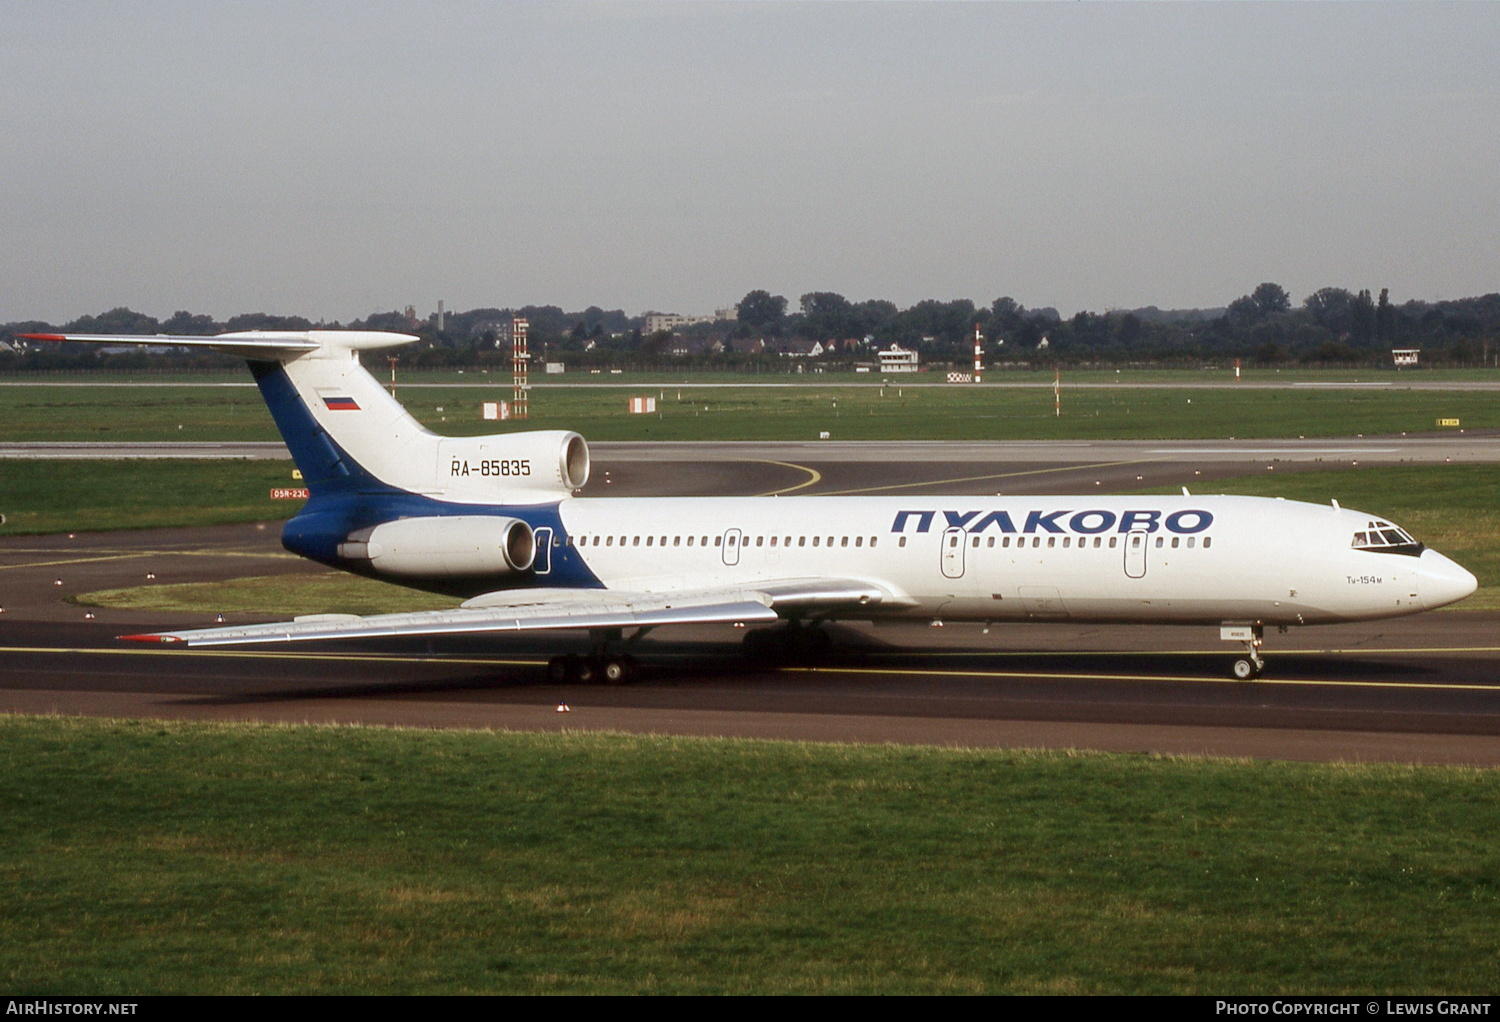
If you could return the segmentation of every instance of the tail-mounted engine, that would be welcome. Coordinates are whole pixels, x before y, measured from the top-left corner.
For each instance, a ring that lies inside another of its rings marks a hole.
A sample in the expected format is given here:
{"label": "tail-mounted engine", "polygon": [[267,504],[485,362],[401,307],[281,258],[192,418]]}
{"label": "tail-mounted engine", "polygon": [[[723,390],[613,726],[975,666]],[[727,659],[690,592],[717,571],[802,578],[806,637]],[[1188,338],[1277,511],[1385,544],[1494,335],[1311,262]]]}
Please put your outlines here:
{"label": "tail-mounted engine", "polygon": [[530,571],[536,554],[535,538],[528,523],[512,517],[474,516],[405,518],[352,532],[338,548],[340,558],[357,564],[361,561],[377,574],[401,578],[461,577],[517,575]]}
{"label": "tail-mounted engine", "polygon": [[572,431],[532,431],[476,437],[444,437],[438,444],[437,487],[450,499],[479,500],[488,503],[539,503],[569,496],[587,482],[591,460],[585,438]]}

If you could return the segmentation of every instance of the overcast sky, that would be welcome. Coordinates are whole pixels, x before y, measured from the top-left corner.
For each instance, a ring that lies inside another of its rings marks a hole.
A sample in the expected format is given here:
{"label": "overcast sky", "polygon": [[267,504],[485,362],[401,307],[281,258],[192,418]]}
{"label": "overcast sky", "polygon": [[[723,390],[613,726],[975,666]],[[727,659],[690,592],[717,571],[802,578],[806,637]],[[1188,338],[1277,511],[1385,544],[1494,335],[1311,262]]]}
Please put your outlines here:
{"label": "overcast sky", "polygon": [[760,287],[796,300],[814,289],[895,301],[1011,296],[1025,305],[1077,309],[1220,306],[1271,280],[1300,300],[1317,287],[1389,288],[1395,302],[1500,291],[1500,4],[766,3],[236,2],[0,0],[0,320],[67,320],[123,304],[162,318],[181,308],[222,318],[251,310],[348,321],[376,311],[540,304],[706,314]]}

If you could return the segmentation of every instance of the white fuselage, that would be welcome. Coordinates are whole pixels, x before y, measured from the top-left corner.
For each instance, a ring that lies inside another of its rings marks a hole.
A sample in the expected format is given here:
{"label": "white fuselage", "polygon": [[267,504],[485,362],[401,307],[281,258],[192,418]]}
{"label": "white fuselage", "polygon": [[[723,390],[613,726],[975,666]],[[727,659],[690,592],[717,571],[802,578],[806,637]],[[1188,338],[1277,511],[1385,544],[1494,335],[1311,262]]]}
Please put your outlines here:
{"label": "white fuselage", "polygon": [[1199,623],[1254,621],[1275,624],[1332,622],[1409,614],[1457,600],[1473,590],[1473,576],[1433,550],[1411,555],[1353,549],[1350,540],[1371,516],[1350,509],[1273,499],[1229,496],[1147,497],[1052,496],[1007,498],[942,497],[633,498],[564,500],[559,509],[567,538],[547,537],[558,546],[570,545],[606,587],[655,592],[802,578],[851,578],[873,582],[893,594],[878,613],[985,621],[1059,619]]}

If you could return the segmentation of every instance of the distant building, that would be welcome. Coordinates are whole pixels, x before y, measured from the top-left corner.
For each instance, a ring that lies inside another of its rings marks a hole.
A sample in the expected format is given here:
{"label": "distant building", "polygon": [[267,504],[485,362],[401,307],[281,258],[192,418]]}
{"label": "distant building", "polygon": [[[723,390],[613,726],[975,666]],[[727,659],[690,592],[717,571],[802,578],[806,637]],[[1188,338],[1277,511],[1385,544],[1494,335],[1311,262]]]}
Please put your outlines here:
{"label": "distant building", "polygon": [[919,357],[917,351],[902,349],[894,342],[888,350],[878,352],[881,372],[890,373],[918,372]]}
{"label": "distant building", "polygon": [[722,339],[714,337],[704,338],[687,338],[680,336],[673,336],[667,349],[672,355],[681,357],[694,355],[721,354],[724,350],[724,343]]}
{"label": "distant building", "polygon": [[1393,360],[1395,368],[1417,367],[1419,363],[1419,349],[1392,349]]}
{"label": "distant building", "polygon": [[733,310],[717,310],[714,316],[687,316],[675,314],[648,313],[645,317],[647,335],[661,331],[675,331],[683,328],[705,323],[713,323],[728,318],[733,319]]}
{"label": "distant building", "polygon": [[772,343],[777,354],[783,357],[800,358],[821,356],[826,349],[821,342],[803,339],[796,339]]}

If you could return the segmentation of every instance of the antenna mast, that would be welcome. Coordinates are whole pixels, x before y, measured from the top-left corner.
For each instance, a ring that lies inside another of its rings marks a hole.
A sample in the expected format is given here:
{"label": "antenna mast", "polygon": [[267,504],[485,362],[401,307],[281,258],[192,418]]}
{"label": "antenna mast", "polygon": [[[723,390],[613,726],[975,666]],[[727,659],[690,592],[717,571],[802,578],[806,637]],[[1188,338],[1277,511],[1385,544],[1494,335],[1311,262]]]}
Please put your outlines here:
{"label": "antenna mast", "polygon": [[528,419],[529,365],[528,334],[528,319],[521,317],[514,317],[512,327],[513,381],[513,399],[512,418]]}

